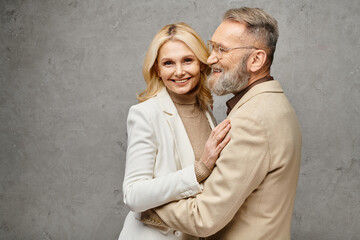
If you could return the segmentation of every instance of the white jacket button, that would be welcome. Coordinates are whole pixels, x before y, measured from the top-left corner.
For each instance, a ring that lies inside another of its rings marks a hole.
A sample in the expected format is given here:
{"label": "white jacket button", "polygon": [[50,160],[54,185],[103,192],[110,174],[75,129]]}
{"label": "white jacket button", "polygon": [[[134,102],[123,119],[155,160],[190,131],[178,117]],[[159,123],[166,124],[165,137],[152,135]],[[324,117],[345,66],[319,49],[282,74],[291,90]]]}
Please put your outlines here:
{"label": "white jacket button", "polygon": [[181,232],[177,230],[176,229],[173,233],[176,237],[180,237],[181,236]]}

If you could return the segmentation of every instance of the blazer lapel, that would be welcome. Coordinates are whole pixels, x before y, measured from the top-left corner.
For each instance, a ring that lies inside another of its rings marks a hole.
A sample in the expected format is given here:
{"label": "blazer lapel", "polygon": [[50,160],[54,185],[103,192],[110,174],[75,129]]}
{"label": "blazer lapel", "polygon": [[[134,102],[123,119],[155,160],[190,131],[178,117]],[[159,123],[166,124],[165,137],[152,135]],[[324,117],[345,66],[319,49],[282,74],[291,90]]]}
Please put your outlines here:
{"label": "blazer lapel", "polygon": [[157,98],[160,104],[162,110],[171,130],[173,137],[174,141],[175,157],[176,165],[178,170],[190,165],[194,163],[195,159],[194,153],[189,139],[185,128],[173,102],[170,97],[165,87],[158,93]]}
{"label": "blazer lapel", "polygon": [[216,120],[212,113],[211,109],[208,109],[208,111],[205,111],[205,115],[206,115],[208,121],[211,128],[211,129],[215,129],[213,128],[217,125]]}
{"label": "blazer lapel", "polygon": [[260,94],[268,92],[276,92],[283,93],[283,90],[279,82],[275,80],[271,80],[273,81],[268,81],[257,85],[250,89],[239,101],[234,107],[229,114],[228,117],[229,118],[235,111],[252,98],[257,95]]}

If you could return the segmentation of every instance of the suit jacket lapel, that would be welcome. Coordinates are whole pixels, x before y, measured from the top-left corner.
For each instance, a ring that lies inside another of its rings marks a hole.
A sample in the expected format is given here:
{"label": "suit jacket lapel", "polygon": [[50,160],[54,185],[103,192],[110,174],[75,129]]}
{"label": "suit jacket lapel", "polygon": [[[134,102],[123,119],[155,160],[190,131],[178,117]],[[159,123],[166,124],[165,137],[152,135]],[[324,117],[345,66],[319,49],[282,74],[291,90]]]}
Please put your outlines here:
{"label": "suit jacket lapel", "polygon": [[205,111],[205,115],[206,115],[208,121],[211,128],[211,129],[215,129],[213,128],[217,125],[216,120],[213,114],[212,115],[212,110],[208,108],[208,111]]}
{"label": "suit jacket lapel", "polygon": [[228,117],[229,118],[235,111],[252,98],[257,95],[260,94],[268,92],[276,92],[283,93],[283,90],[279,82],[275,80],[271,80],[273,81],[269,81],[262,83],[259,84],[250,89],[239,101],[234,107],[229,114]]}
{"label": "suit jacket lapel", "polygon": [[173,102],[170,97],[165,87],[158,93],[157,98],[162,110],[171,130],[174,140],[175,157],[176,165],[178,170],[190,165],[194,163],[195,159],[194,153],[189,139],[185,128]]}

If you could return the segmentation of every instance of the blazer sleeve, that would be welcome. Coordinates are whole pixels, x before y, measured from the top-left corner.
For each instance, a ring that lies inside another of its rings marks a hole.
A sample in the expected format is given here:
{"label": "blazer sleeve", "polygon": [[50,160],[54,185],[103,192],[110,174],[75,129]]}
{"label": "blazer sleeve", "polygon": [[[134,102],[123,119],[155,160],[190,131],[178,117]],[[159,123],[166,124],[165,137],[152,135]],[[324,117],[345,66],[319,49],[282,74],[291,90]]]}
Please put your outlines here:
{"label": "blazer sleeve", "polygon": [[165,176],[154,178],[154,167],[158,149],[156,136],[153,123],[151,119],[151,115],[147,110],[136,105],[130,108],[128,116],[127,126],[128,134],[128,146],[126,156],[126,163],[124,180],[123,185],[123,199],[125,204],[134,212],[141,212],[164,204],[176,200],[192,196],[199,193],[202,189],[202,185],[197,182],[195,174],[194,165],[191,165],[178,171],[172,172]]}
{"label": "blazer sleeve", "polygon": [[201,237],[206,237],[214,234],[220,230],[231,221],[246,199],[260,184],[266,176],[269,165],[269,155],[268,138],[266,132],[262,126],[261,120],[257,119],[252,113],[248,113],[240,119],[231,119],[232,127],[230,131],[231,140],[223,150],[212,173],[204,183],[203,191],[195,197],[167,204],[154,210],[159,216],[169,227],[177,229],[189,234]]}

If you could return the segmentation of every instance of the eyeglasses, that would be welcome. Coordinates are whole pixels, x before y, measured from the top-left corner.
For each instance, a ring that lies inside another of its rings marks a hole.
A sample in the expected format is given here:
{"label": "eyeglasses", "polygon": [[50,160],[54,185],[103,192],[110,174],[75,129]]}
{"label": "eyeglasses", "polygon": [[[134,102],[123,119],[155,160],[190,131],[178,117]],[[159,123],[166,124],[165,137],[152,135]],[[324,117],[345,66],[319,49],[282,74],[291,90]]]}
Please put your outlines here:
{"label": "eyeglasses", "polygon": [[211,54],[214,50],[217,56],[216,57],[220,60],[223,56],[224,53],[227,53],[232,50],[239,49],[254,49],[258,50],[259,49],[253,46],[236,47],[232,48],[224,48],[219,45],[216,43],[209,40],[207,42],[208,49],[209,48]]}

